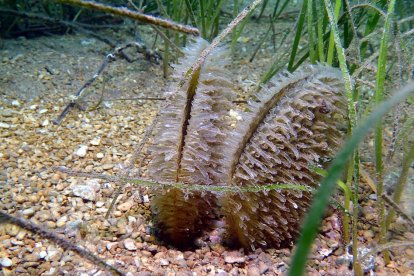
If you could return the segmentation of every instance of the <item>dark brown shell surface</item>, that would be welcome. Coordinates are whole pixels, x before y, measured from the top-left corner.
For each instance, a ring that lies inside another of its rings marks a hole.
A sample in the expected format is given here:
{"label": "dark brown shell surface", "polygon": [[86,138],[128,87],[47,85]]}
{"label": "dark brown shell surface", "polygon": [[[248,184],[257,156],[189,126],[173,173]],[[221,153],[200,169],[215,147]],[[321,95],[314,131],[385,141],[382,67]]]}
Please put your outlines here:
{"label": "dark brown shell surface", "polygon": [[[293,74],[286,73],[275,76],[257,96],[257,101],[252,102],[249,106],[250,111],[245,114],[239,127],[226,142],[228,146],[227,159],[223,165],[228,172],[227,181],[228,185],[251,186],[278,183],[297,184],[313,188],[318,186],[319,176],[311,170],[309,166],[320,164],[321,157],[332,156],[339,146],[343,138],[343,134],[339,129],[345,118],[346,104],[340,72],[333,68],[321,66],[309,66]],[[269,192],[249,193],[242,193],[222,196],[220,201],[227,224],[227,235],[232,243],[237,244],[249,250],[253,250],[258,247],[278,247],[290,244],[300,230],[300,223],[304,214],[308,208],[311,200],[310,192],[295,190],[274,190]]]}

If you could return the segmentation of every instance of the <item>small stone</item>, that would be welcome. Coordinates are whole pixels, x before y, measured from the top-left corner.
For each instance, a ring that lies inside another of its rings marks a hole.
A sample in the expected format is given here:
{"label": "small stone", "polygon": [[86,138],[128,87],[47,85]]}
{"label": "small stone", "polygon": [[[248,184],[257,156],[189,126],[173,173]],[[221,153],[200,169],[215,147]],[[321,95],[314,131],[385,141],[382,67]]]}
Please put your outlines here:
{"label": "small stone", "polygon": [[0,262],[0,265],[3,267],[9,267],[13,265],[12,259],[11,261],[9,258],[2,258]]}
{"label": "small stone", "polygon": [[368,239],[372,239],[374,236],[375,235],[373,231],[371,230],[365,230],[363,234],[364,238]]}
{"label": "small stone", "polygon": [[32,208],[30,208],[23,210],[22,214],[23,213],[25,215],[29,216],[34,214],[35,212],[36,211]]}
{"label": "small stone", "polygon": [[109,170],[113,168],[115,166],[112,164],[103,164],[102,167],[104,170]]}
{"label": "small stone", "polygon": [[43,114],[49,111],[46,109],[41,109],[40,111],[39,109],[39,114]]}
{"label": "small stone", "polygon": [[78,149],[75,151],[75,155],[79,156],[80,157],[85,157],[87,153],[88,147],[85,145],[80,145]]}
{"label": "small stone", "polygon": [[95,201],[96,197],[96,193],[94,188],[90,186],[84,185],[76,185],[72,187],[72,191],[74,195],[83,199],[91,201]]}
{"label": "small stone", "polygon": [[148,195],[144,195],[143,198],[143,202],[145,203],[149,203],[149,199]]}
{"label": "small stone", "polygon": [[49,261],[59,261],[61,259],[62,255],[62,254],[58,249],[53,246],[49,246],[47,250],[47,255],[45,259]]}
{"label": "small stone", "polygon": [[0,128],[2,128],[6,129],[10,128],[10,125],[6,123],[2,122],[0,122]]}
{"label": "small stone", "polygon": [[248,268],[247,275],[250,276],[258,276],[260,275],[260,271],[258,267],[256,266],[252,266]]}
{"label": "small stone", "polygon": [[20,229],[18,226],[10,224],[9,224],[5,227],[7,235],[14,236],[15,236],[19,233]]}
{"label": "small stone", "polygon": [[261,275],[267,272],[269,269],[268,264],[267,266],[264,262],[260,261],[259,264],[259,271],[260,275]]}
{"label": "small stone", "polygon": [[102,159],[104,156],[104,154],[100,152],[96,154],[96,156],[98,159]]}
{"label": "small stone", "polygon": [[127,211],[131,209],[134,204],[135,203],[131,200],[129,200],[125,202],[119,205],[118,205],[117,209],[121,211]]}
{"label": "small stone", "polygon": [[17,100],[13,100],[11,104],[14,106],[18,107],[19,105],[20,107],[20,102]]}
{"label": "small stone", "polygon": [[16,235],[16,239],[19,240],[23,240],[25,237],[27,233],[26,231],[22,230],[23,231],[18,231],[20,232]]}
{"label": "small stone", "polygon": [[127,239],[125,239],[124,242],[124,247],[128,250],[133,251],[137,250],[137,248],[135,244],[134,240],[133,240],[129,238]]}
{"label": "small stone", "polygon": [[406,252],[406,255],[412,259],[414,259],[414,249],[410,248],[407,248],[405,252]]}
{"label": "small stone", "polygon": [[14,199],[16,202],[20,204],[24,202],[25,201],[25,197],[21,195],[17,195]]}
{"label": "small stone", "polygon": [[86,185],[94,189],[95,192],[98,192],[99,191],[101,187],[100,180],[98,179],[90,179],[86,181],[85,185]]}
{"label": "small stone", "polygon": [[16,112],[14,110],[10,109],[6,109],[4,110],[0,110],[0,115],[4,117],[12,117]]}
{"label": "small stone", "polygon": [[160,259],[160,264],[161,266],[165,266],[169,265],[169,261],[163,258]]}
{"label": "small stone", "polygon": [[45,120],[41,123],[42,128],[43,127],[50,125],[49,124],[49,120],[47,119]]}
{"label": "small stone", "polygon": [[235,263],[244,263],[245,261],[245,257],[233,256],[226,256],[224,259],[226,263],[232,264]]}
{"label": "small stone", "polygon": [[39,255],[32,253],[34,254],[25,254],[24,259],[25,262],[35,262],[39,261],[39,257],[40,259]]}
{"label": "small stone", "polygon": [[132,216],[128,216],[128,224],[133,224],[137,222],[137,219],[136,218]]}
{"label": "small stone", "polygon": [[99,208],[103,207],[105,204],[106,203],[102,201],[98,201],[97,203],[96,201],[96,207]]}
{"label": "small stone", "polygon": [[40,251],[39,253],[39,257],[42,259],[46,258],[47,254],[47,252],[45,251]]}
{"label": "small stone", "polygon": [[59,227],[63,227],[65,225],[68,218],[67,216],[62,216],[64,217],[59,218],[56,223],[56,226]]}
{"label": "small stone", "polygon": [[94,138],[94,139],[90,141],[90,144],[96,146],[100,145],[101,139],[100,137],[98,137]]}

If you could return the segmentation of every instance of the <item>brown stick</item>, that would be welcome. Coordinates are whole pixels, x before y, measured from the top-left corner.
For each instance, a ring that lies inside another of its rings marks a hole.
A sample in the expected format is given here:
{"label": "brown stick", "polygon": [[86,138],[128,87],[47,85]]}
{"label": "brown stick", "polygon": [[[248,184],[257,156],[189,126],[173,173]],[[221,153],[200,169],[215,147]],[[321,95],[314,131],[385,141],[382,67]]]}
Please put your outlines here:
{"label": "brown stick", "polygon": [[115,60],[115,55],[111,53],[107,55],[98,70],[93,76],[93,77],[83,84],[81,88],[78,90],[76,94],[71,97],[71,99],[70,103],[66,105],[65,109],[62,112],[58,117],[58,118],[52,121],[54,125],[59,125],[61,122],[66,116],[77,104],[78,99],[82,96],[86,88],[90,86],[98,77],[103,71],[109,63]]}
{"label": "brown stick", "polygon": [[126,8],[119,8],[105,5],[91,1],[75,0],[54,0],[57,2],[72,5],[78,6],[94,10],[96,10],[121,16],[130,18],[138,20],[142,22],[160,26],[166,28],[180,32],[191,34],[195,36],[199,36],[200,34],[198,29],[193,27],[173,22],[169,20],[164,19],[155,17],[138,12],[132,11]]}
{"label": "brown stick", "polygon": [[126,275],[115,267],[107,263],[89,251],[80,247],[76,243],[72,242],[60,237],[53,232],[45,229],[29,221],[19,218],[10,215],[0,210],[0,223],[8,223],[19,226],[24,229],[40,236],[40,237],[48,239],[62,247],[63,249],[72,251],[85,258],[94,264],[110,272],[114,275]]}
{"label": "brown stick", "polygon": [[409,214],[405,213],[403,209],[392,199],[389,197],[384,193],[381,197],[398,213],[408,222],[409,222],[412,228],[414,228],[414,220]]}
{"label": "brown stick", "polygon": [[95,81],[105,69],[109,63],[115,61],[117,56],[119,56],[123,58],[129,62],[135,61],[123,52],[123,51],[128,48],[132,47],[136,47],[139,52],[144,54],[148,60],[154,60],[156,63],[161,58],[158,53],[148,51],[145,45],[137,42],[133,42],[117,48],[111,53],[107,55],[97,71],[93,76],[93,77],[86,81],[82,86],[77,92],[76,94],[72,96],[70,102],[64,109],[61,113],[58,118],[52,121],[54,125],[59,125],[61,122],[72,109],[77,106],[78,101],[80,97],[82,97],[86,89],[87,88],[92,85]]}

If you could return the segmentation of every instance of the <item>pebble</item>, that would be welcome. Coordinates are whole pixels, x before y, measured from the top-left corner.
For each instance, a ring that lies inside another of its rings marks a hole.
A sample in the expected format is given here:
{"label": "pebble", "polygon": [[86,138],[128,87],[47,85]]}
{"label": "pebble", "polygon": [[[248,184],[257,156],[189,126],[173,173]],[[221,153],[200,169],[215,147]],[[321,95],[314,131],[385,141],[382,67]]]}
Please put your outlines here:
{"label": "pebble", "polygon": [[96,156],[98,159],[102,159],[104,156],[104,154],[100,152],[96,154]]}
{"label": "pebble", "polygon": [[163,258],[162,258],[158,261],[160,261],[160,265],[162,266],[166,266],[169,265],[169,261]]}
{"label": "pebble", "polygon": [[75,151],[75,155],[79,156],[80,157],[85,157],[87,153],[88,147],[85,145],[80,145],[78,149]]}
{"label": "pebble", "polygon": [[20,106],[20,102],[17,100],[13,100],[11,104],[16,107],[19,107]]}
{"label": "pebble", "polygon": [[45,251],[40,251],[39,253],[39,257],[42,259],[46,258],[47,254],[47,252]]}
{"label": "pebble", "polygon": [[13,199],[18,203],[20,204],[24,202],[25,202],[25,197],[19,194],[20,195],[15,195],[17,196]]}
{"label": "pebble", "polygon": [[259,270],[260,274],[264,274],[265,273],[269,270],[269,266],[265,264],[265,263],[261,261],[260,263],[259,261]]}
{"label": "pebble", "polygon": [[16,239],[19,240],[23,240],[27,233],[26,231],[22,230],[23,231],[18,231],[20,232],[16,235]]}
{"label": "pebble", "polygon": [[2,122],[0,122],[0,128],[2,128],[6,129],[10,128],[10,125],[6,123]]}
{"label": "pebble", "polygon": [[363,234],[364,238],[368,239],[372,239],[375,235],[373,231],[371,230],[364,230]]}
{"label": "pebble", "polygon": [[131,200],[129,200],[125,202],[119,205],[118,205],[117,209],[121,211],[127,211],[131,209],[134,204],[135,203]]}
{"label": "pebble", "polygon": [[144,195],[143,198],[143,202],[145,203],[149,203],[149,199],[148,195]]}
{"label": "pebble", "polygon": [[258,276],[260,275],[260,271],[258,267],[256,266],[250,266],[247,271],[247,275],[250,276]]}
{"label": "pebble", "polygon": [[85,184],[86,185],[94,189],[95,192],[98,192],[99,191],[101,187],[100,180],[98,179],[90,179],[86,181]]}
{"label": "pebble", "polygon": [[113,168],[115,166],[112,164],[103,164],[102,167],[104,170],[109,170]]}
{"label": "pebble", "polygon": [[29,216],[34,214],[35,212],[36,211],[32,208],[29,208],[22,211],[23,215],[25,215]]}
{"label": "pebble", "polygon": [[100,145],[101,139],[100,137],[97,137],[93,139],[90,141],[90,144],[96,146]]}
{"label": "pebble", "polygon": [[62,257],[62,253],[56,248],[52,245],[48,247],[47,252],[46,260],[51,261],[58,261]]}
{"label": "pebble", "polygon": [[12,259],[11,261],[9,258],[2,258],[0,262],[0,265],[3,267],[9,267],[13,265]]}
{"label": "pebble", "polygon": [[6,109],[4,110],[0,110],[0,115],[4,117],[12,117],[16,112],[14,110],[10,109]]}
{"label": "pebble", "polygon": [[230,264],[237,263],[244,263],[245,261],[245,257],[233,256],[225,256],[224,261],[225,259],[225,262]]}
{"label": "pebble", "polygon": [[91,186],[85,185],[76,185],[72,187],[72,191],[74,195],[83,199],[91,201],[95,201],[96,197],[96,193],[95,189]]}
{"label": "pebble", "polygon": [[46,120],[44,120],[41,124],[42,127],[48,126],[50,122],[49,121],[47,118]]}
{"label": "pebble", "polygon": [[65,225],[68,218],[67,216],[63,216],[57,220],[56,225],[58,227],[63,227]]}
{"label": "pebble", "polygon": [[137,248],[135,244],[134,240],[133,240],[129,238],[127,239],[125,239],[124,242],[124,247],[128,250],[133,251],[137,250]]}

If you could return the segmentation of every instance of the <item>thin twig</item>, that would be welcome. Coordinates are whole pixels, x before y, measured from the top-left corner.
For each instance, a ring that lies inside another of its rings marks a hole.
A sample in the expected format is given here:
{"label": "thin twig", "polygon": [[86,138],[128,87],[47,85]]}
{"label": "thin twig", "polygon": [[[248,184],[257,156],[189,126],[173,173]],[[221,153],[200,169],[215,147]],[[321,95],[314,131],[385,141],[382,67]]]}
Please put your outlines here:
{"label": "thin twig", "polygon": [[83,84],[81,88],[76,92],[76,94],[71,96],[70,102],[64,109],[60,115],[59,114],[58,118],[52,121],[54,125],[59,125],[61,122],[66,116],[70,111],[72,109],[76,106],[79,99],[83,94],[87,87],[89,87],[98,77],[109,63],[115,60],[115,55],[112,53],[107,55],[97,71],[93,76],[92,78],[91,78]]}
{"label": "thin twig", "polygon": [[53,167],[52,170],[64,173],[73,176],[101,179],[110,182],[129,183],[152,188],[176,188],[181,190],[192,191],[221,192],[231,193],[250,192],[263,192],[267,191],[288,189],[289,190],[297,190],[310,192],[315,190],[311,187],[299,184],[285,183],[280,183],[260,185],[242,186],[231,186],[218,183],[214,185],[205,185],[195,184],[189,185],[184,183],[160,182],[152,181],[140,178],[135,178],[120,176],[112,176],[103,174],[78,171],[72,170],[65,167]]}
{"label": "thin twig", "polygon": [[145,45],[141,43],[136,42],[132,42],[117,48],[111,53],[106,56],[100,66],[96,73],[90,79],[85,82],[82,86],[76,93],[76,94],[71,96],[70,101],[58,117],[58,118],[52,121],[54,125],[59,125],[62,121],[67,115],[74,107],[78,106],[78,101],[83,95],[86,89],[87,88],[92,85],[101,74],[108,65],[110,63],[116,60],[116,57],[119,56],[123,58],[129,62],[133,62],[134,60],[124,53],[124,50],[131,47],[136,47],[139,53],[143,53],[148,60],[154,60],[156,63],[161,58],[158,53],[154,52],[148,51]]}
{"label": "thin twig", "polygon": [[66,250],[75,252],[82,257],[85,258],[94,264],[110,272],[115,275],[127,275],[113,266],[107,263],[100,258],[95,255],[91,252],[87,250],[82,248],[74,243],[73,243],[60,237],[56,234],[39,226],[34,224],[29,221],[19,218],[15,217],[4,212],[0,210],[0,223],[8,223],[16,225],[26,230],[38,235],[43,238],[45,238],[57,244]]}
{"label": "thin twig", "polygon": [[[120,98],[104,100],[105,102],[124,101],[165,101],[168,99],[165,97],[135,97],[131,98]],[[231,102],[237,104],[246,104],[249,102],[246,100],[235,100]],[[93,102],[90,100],[88,101],[84,101],[87,102]]]}
{"label": "thin twig", "polygon": [[394,201],[388,196],[384,193],[383,192],[382,197],[397,213],[398,213],[407,221],[410,223],[411,227],[414,227],[414,220],[409,214],[405,213],[403,209]]}
{"label": "thin twig", "polygon": [[349,56],[348,55],[348,60],[349,60],[358,64],[359,66],[354,72],[352,75],[352,77],[357,77],[366,69],[371,71],[375,73],[377,73],[378,69],[372,62],[379,56],[379,52],[375,52],[361,64],[360,61],[358,61]]}
{"label": "thin twig", "polygon": [[388,250],[399,247],[410,247],[414,246],[414,241],[405,241],[401,242],[392,242],[381,245],[364,254],[359,257],[360,262],[363,262],[367,257],[375,255],[379,252],[383,251]]}
{"label": "thin twig", "polygon": [[176,31],[194,35],[195,36],[199,36],[199,30],[193,27],[177,23],[166,19],[154,17],[154,16],[144,14],[140,12],[130,10],[126,8],[119,8],[105,5],[91,1],[75,0],[54,0],[57,2],[72,5],[78,6],[86,8],[100,11],[134,19],[138,20],[142,22],[151,24],[159,26]]}

